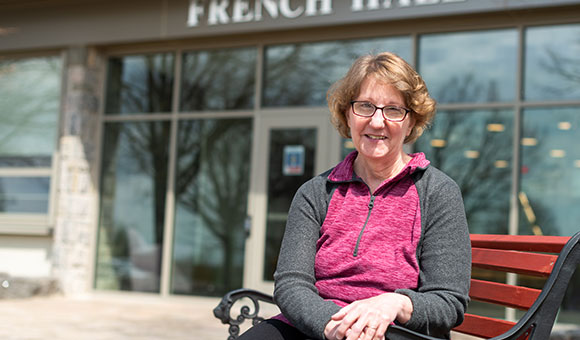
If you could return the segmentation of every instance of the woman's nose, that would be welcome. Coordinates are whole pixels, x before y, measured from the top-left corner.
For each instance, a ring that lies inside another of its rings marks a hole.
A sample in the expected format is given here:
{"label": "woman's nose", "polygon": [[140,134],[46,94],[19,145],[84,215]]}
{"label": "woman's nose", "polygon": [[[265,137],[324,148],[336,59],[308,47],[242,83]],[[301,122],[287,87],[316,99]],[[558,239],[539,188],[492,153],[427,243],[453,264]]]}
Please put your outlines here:
{"label": "woman's nose", "polygon": [[381,127],[385,126],[385,120],[381,109],[379,108],[378,107],[375,111],[374,115],[371,118],[370,124],[375,127]]}

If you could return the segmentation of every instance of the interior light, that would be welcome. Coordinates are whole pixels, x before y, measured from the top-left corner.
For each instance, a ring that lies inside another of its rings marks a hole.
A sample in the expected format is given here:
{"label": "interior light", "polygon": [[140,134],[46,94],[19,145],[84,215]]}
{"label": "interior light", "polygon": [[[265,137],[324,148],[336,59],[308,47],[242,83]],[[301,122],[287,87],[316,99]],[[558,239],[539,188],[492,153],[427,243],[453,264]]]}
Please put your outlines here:
{"label": "interior light", "polygon": [[502,132],[505,130],[505,126],[503,124],[493,123],[487,125],[487,130],[491,132]]}
{"label": "interior light", "polygon": [[439,148],[445,147],[446,145],[446,141],[442,139],[432,139],[430,143],[432,147]]}
{"label": "interior light", "polygon": [[563,121],[558,123],[558,129],[563,130],[570,130],[572,125],[571,124],[570,122]]}
{"label": "interior light", "polygon": [[531,138],[527,137],[529,138],[522,138],[521,143],[522,145],[527,146],[536,146],[538,142],[536,138]]}
{"label": "interior light", "polygon": [[579,160],[575,160],[574,162],[574,166],[578,168],[580,168],[580,158]]}
{"label": "interior light", "polygon": [[497,168],[507,168],[509,164],[508,163],[507,161],[503,160],[497,160],[494,162],[494,166]]}
{"label": "interior light", "polygon": [[554,149],[550,151],[550,156],[554,158],[561,158],[565,157],[565,153],[566,154],[565,150],[559,149]]}
{"label": "interior light", "polygon": [[354,142],[353,144],[352,140],[348,140],[344,142],[344,148],[349,149],[354,149]]}
{"label": "interior light", "polygon": [[472,150],[466,150],[464,153],[464,155],[466,158],[473,159],[479,158],[480,153],[478,152],[480,151]]}

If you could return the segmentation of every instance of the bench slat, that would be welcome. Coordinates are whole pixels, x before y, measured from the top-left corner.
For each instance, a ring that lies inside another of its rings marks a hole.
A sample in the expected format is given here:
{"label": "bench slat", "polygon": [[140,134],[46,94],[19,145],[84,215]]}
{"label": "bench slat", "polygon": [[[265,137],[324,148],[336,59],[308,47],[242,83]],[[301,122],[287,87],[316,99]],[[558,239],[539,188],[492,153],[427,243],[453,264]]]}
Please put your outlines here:
{"label": "bench slat", "polygon": [[516,324],[513,322],[476,315],[466,313],[463,323],[452,330],[466,334],[486,338],[491,338],[497,336],[506,332]]}
{"label": "bench slat", "polygon": [[494,235],[472,234],[470,235],[472,247],[481,248],[511,250],[559,253],[570,238],[571,237],[559,236],[546,236],[524,235]]}
{"label": "bench slat", "polygon": [[538,254],[507,250],[484,249],[478,248],[472,248],[472,263],[474,267],[528,275],[546,277],[550,274],[557,259],[557,255]]}
{"label": "bench slat", "polygon": [[514,286],[502,283],[491,282],[482,280],[472,279],[470,292],[469,294],[472,299],[484,302],[497,304],[503,306],[525,310],[529,309],[533,304],[541,292],[542,290],[518,286]]}

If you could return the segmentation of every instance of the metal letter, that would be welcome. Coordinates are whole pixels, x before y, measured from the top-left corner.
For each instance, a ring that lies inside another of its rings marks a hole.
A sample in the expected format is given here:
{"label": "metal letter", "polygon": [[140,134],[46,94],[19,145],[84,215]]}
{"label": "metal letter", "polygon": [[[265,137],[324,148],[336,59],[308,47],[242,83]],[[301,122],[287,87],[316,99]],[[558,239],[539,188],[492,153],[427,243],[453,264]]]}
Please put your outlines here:
{"label": "metal letter", "polygon": [[291,18],[295,18],[301,15],[304,11],[304,10],[303,6],[299,6],[294,10],[293,11],[290,7],[289,0],[280,0],[279,6],[280,12],[284,17]]}
{"label": "metal letter", "polygon": [[415,0],[415,5],[419,6],[422,5],[429,5],[436,4],[440,2],[440,0]]}
{"label": "metal letter", "polygon": [[[364,2],[366,2],[363,0],[354,0],[352,1],[351,10],[354,11],[361,11],[365,10]],[[379,0],[367,0],[366,10],[376,10],[380,8],[380,4]],[[383,3],[382,8],[391,8],[392,4],[392,0],[384,0]]]}
{"label": "metal letter", "polygon": [[199,22],[199,17],[200,17],[204,14],[204,10],[203,5],[199,5],[197,0],[190,0],[188,14],[187,26],[189,27],[193,27],[198,26]]}
{"label": "metal letter", "polygon": [[249,5],[248,0],[234,0],[232,19],[234,23],[245,22],[247,22],[252,21],[253,17],[252,13],[249,9]]}
{"label": "metal letter", "polygon": [[261,20],[262,18],[262,7],[264,7],[268,13],[272,18],[277,18],[278,16],[278,8],[277,4],[275,0],[257,0],[255,4],[255,20]]}
{"label": "metal letter", "polygon": [[[229,17],[226,10],[229,5],[229,0],[215,0],[211,0],[209,8],[208,21],[208,25],[227,24],[229,21]],[[219,1],[219,5],[218,2]]]}
{"label": "metal letter", "polygon": [[[324,15],[331,14],[332,12],[332,0],[307,0],[306,7],[305,15],[307,16]],[[320,13],[317,13],[317,3],[320,2]]]}

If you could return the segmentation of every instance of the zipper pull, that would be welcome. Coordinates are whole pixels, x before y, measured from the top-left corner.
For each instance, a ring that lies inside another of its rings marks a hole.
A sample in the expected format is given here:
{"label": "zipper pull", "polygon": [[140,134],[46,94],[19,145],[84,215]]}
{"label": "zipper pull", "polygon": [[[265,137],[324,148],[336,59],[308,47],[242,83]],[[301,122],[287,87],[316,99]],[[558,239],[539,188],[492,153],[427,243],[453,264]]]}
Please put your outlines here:
{"label": "zipper pull", "polygon": [[371,195],[371,199],[368,205],[369,210],[371,210],[373,208],[374,204],[375,196],[373,195]]}

